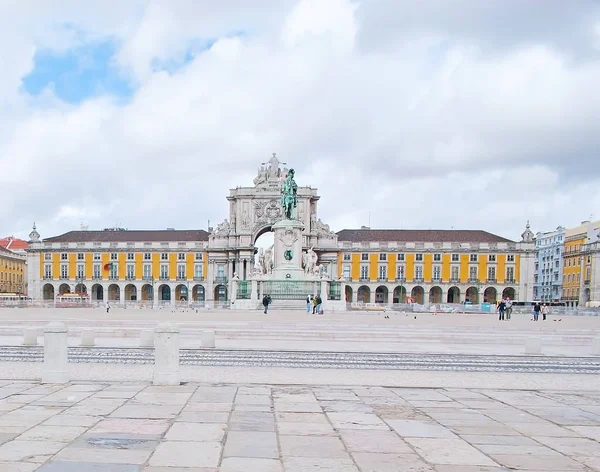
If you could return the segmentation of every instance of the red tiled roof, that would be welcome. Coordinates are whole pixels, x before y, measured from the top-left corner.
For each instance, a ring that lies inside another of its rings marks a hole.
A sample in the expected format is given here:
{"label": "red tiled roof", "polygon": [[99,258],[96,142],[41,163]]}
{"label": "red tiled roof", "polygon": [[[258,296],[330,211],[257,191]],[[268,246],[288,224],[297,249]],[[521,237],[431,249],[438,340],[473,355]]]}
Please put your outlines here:
{"label": "red tiled roof", "polygon": [[9,236],[4,238],[0,239],[0,247],[8,249],[12,251],[26,250],[28,247],[27,241],[17,238],[12,237],[14,236]]}
{"label": "red tiled roof", "polygon": [[513,241],[482,230],[421,230],[361,229],[345,229],[337,232],[339,241],[354,242],[436,242],[441,243],[445,242],[462,243],[508,243]]}
{"label": "red tiled roof", "polygon": [[93,231],[71,231],[61,235],[44,239],[43,242],[59,242],[63,243],[78,242],[185,242],[208,241],[209,232],[202,230],[172,230],[115,230]]}

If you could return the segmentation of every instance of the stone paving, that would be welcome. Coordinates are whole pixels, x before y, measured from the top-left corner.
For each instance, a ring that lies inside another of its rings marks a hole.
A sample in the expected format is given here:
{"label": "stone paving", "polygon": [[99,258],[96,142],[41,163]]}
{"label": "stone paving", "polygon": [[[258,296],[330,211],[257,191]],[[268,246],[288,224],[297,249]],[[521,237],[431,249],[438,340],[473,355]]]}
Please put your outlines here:
{"label": "stone paving", "polygon": [[175,387],[157,387],[142,383],[75,383],[59,385],[4,381],[0,383],[0,472],[269,472],[504,472],[515,470],[534,472],[600,471],[600,390],[572,393],[551,390],[537,391],[445,388],[435,389],[367,387],[206,384],[187,384]]}

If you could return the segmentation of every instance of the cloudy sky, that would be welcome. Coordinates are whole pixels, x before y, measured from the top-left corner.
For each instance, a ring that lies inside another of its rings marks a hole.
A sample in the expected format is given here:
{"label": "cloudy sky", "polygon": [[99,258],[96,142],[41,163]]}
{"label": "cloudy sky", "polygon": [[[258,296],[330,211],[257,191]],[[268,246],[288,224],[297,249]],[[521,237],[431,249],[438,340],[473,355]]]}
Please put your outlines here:
{"label": "cloudy sky", "polygon": [[78,228],[82,222],[94,230],[117,225],[129,228],[204,228],[228,218],[227,189],[251,184],[258,165],[274,152],[297,170],[297,183],[317,187],[322,195],[319,216],[337,230],[370,224],[375,228],[482,228],[515,240],[529,218],[535,231],[577,224],[592,214],[600,220],[600,2],[596,0],[219,0],[104,0],[100,2],[27,0],[0,2],[0,190],[0,235],[28,236],[33,220],[44,238]]}

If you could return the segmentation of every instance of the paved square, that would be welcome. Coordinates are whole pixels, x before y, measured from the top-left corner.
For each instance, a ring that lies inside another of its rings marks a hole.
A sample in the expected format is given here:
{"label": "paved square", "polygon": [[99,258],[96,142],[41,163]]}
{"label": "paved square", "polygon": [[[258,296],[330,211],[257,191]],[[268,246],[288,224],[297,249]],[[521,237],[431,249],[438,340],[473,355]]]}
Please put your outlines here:
{"label": "paved square", "polygon": [[231,472],[505,472],[512,470],[535,472],[600,471],[600,394],[596,391],[585,392],[500,390],[496,389],[433,389],[348,386],[216,385],[187,384],[176,387],[157,387],[136,383],[72,383],[61,387],[21,382],[3,382],[0,409],[0,472]]}

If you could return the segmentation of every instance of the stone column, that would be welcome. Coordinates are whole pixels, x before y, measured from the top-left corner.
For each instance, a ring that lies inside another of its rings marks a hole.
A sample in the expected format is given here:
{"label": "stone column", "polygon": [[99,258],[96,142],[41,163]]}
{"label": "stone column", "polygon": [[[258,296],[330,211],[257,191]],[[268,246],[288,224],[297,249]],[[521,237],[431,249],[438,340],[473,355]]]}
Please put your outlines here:
{"label": "stone column", "polygon": [[230,286],[230,290],[228,294],[231,302],[235,302],[237,298],[238,282],[236,279],[231,279]]}
{"label": "stone column", "polygon": [[42,383],[55,383],[60,384],[69,382],[67,347],[67,336],[68,330],[65,324],[61,322],[51,322],[46,327],[44,331],[44,360],[42,374]]}
{"label": "stone column", "polygon": [[376,289],[374,289],[370,288],[370,292],[369,303],[375,303],[376,297]]}
{"label": "stone column", "polygon": [[320,281],[321,287],[321,298],[323,302],[329,301],[328,300],[328,280],[326,279],[321,279],[321,283]]}
{"label": "stone column", "polygon": [[255,278],[251,279],[251,300],[254,301],[258,300],[258,282]]}
{"label": "stone column", "polygon": [[179,346],[180,342],[179,335],[180,331],[177,325],[170,323],[161,323],[155,329],[155,366],[153,380],[154,385],[180,385],[179,368]]}

